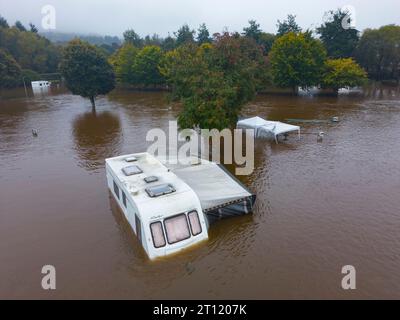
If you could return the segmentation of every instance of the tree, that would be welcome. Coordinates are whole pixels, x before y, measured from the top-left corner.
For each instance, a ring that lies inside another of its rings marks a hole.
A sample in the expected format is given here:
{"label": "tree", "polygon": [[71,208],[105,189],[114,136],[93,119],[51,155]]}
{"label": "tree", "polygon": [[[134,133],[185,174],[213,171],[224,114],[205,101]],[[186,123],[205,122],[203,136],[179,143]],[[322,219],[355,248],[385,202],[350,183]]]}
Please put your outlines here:
{"label": "tree", "polygon": [[20,21],[16,21],[15,23],[15,27],[20,31],[27,31],[26,29]]}
{"label": "tree", "polygon": [[263,48],[264,54],[267,55],[271,49],[276,37],[274,34],[262,32],[260,35],[259,39],[259,43]]}
{"label": "tree", "polygon": [[144,42],[144,46],[156,46],[161,47],[163,40],[158,34],[153,34],[152,36],[148,35],[145,36]]}
{"label": "tree", "polygon": [[369,29],[365,30],[358,44],[356,51],[356,59],[364,69],[368,72],[369,76],[377,80],[394,79],[399,82],[400,76],[400,26],[392,25],[388,25],[377,29]]}
{"label": "tree", "polygon": [[29,24],[30,28],[30,32],[37,33],[38,33],[38,30],[34,24],[30,23]]}
{"label": "tree", "polygon": [[242,37],[238,34],[226,33],[216,35],[213,44],[205,43],[199,47],[189,43],[167,53],[162,72],[166,77],[173,90],[173,96],[182,102],[183,108],[178,117],[178,123],[181,128],[211,128],[221,129],[234,126],[237,120],[240,111],[244,104],[252,99],[259,88],[263,87],[263,78],[265,67],[265,58],[262,53],[262,48],[256,44],[253,39]]}
{"label": "tree", "polygon": [[198,30],[197,33],[197,41],[199,45],[203,44],[204,43],[211,43],[212,41],[212,37],[211,39],[210,34],[205,24],[206,23],[204,23],[200,25]]}
{"label": "tree", "polygon": [[330,19],[318,28],[317,27],[317,32],[320,36],[320,38],[327,50],[328,56],[332,58],[341,58],[354,57],[355,49],[359,40],[359,31],[353,28],[349,28],[347,29],[343,28],[342,23],[344,19],[348,18],[348,12],[340,10],[328,12]]}
{"label": "tree", "polygon": [[146,86],[153,85],[159,85],[165,83],[164,78],[161,74],[159,68],[163,58],[163,54],[161,50],[158,46],[146,46],[137,53],[133,65],[132,70],[135,75],[135,77],[137,84],[142,84]]}
{"label": "tree", "polygon": [[168,35],[163,41],[161,46],[164,51],[168,51],[173,50],[176,46],[176,40],[168,34]]}
{"label": "tree", "polygon": [[186,24],[185,24],[180,28],[179,28],[177,32],[174,33],[174,34],[176,38],[176,46],[178,46],[182,45],[186,43],[193,43],[194,41],[194,37],[195,31],[190,29],[188,25]]}
{"label": "tree", "polygon": [[278,38],[273,45],[269,55],[274,81],[278,86],[289,87],[296,91],[298,86],[305,88],[311,86],[319,84],[324,70],[324,63],[326,59],[326,51],[321,42],[312,38],[309,33],[297,33],[290,32]]}
{"label": "tree", "polygon": [[367,80],[367,76],[365,71],[351,58],[343,58],[339,59],[329,59],[325,62],[326,70],[323,77],[322,82],[322,86],[326,88],[331,88],[337,93],[338,89],[346,87],[353,87],[363,85]]}
{"label": "tree", "polygon": [[291,32],[296,33],[297,33],[301,32],[301,28],[299,26],[296,21],[296,16],[294,15],[289,14],[287,17],[287,19],[282,22],[279,20],[278,19],[277,26],[278,30],[277,32],[277,36],[279,37]]}
{"label": "tree", "polygon": [[128,84],[136,84],[136,78],[135,74],[133,70],[133,66],[135,62],[136,56],[138,53],[139,49],[132,45],[130,42],[126,43],[119,49],[109,58],[110,62],[114,68],[116,76],[118,82]]}
{"label": "tree", "polygon": [[1,16],[0,17],[0,27],[5,28],[9,28],[9,25],[6,19]]}
{"label": "tree", "polygon": [[143,41],[139,35],[132,29],[128,29],[123,33],[124,41],[127,43],[129,43],[139,48],[143,45]]}
{"label": "tree", "polygon": [[248,27],[243,28],[243,32],[242,34],[247,37],[254,39],[256,42],[256,43],[260,44],[260,39],[262,34],[262,30],[260,29],[260,25],[254,20],[250,20],[248,21],[249,25]]}
{"label": "tree", "polygon": [[97,95],[104,95],[114,89],[115,85],[115,77],[113,69],[99,49],[94,46],[82,41],[78,39],[76,39],[69,42],[67,46],[64,49],[62,59],[60,65],[60,70],[66,82],[67,87],[74,94],[89,98],[91,102],[93,111],[95,111],[95,99]]}
{"label": "tree", "polygon": [[6,53],[4,50],[0,49],[0,88],[10,88],[18,86],[21,82],[21,68],[12,56]]}
{"label": "tree", "polygon": [[50,73],[57,72],[60,54],[60,48],[51,43],[49,40],[35,33],[25,31],[21,31],[15,27],[10,28],[0,28],[0,39],[1,47],[5,49],[9,54],[13,56],[22,69],[29,69],[41,73]]}

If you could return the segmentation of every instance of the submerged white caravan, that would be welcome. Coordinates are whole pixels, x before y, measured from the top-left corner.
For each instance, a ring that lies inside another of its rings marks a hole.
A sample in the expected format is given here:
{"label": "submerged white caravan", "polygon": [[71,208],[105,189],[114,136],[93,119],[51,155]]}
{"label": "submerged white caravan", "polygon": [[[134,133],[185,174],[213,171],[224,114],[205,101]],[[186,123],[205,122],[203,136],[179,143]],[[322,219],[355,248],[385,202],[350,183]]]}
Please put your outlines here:
{"label": "submerged white caravan", "polygon": [[254,129],[254,136],[261,138],[267,138],[271,137],[274,138],[275,142],[278,143],[278,136],[287,134],[294,131],[298,133],[298,137],[300,138],[300,127],[298,126],[288,124],[277,121],[269,121],[257,116],[250,118],[245,119],[237,121],[237,128],[242,129]]}
{"label": "submerged white caravan", "polygon": [[256,197],[250,192],[238,181],[220,166],[212,162],[197,158],[188,165],[165,165],[158,159],[147,153],[138,153],[106,159],[107,184],[110,190],[150,259],[165,256],[185,249],[207,239],[209,225],[216,220],[228,217],[246,214],[251,212]]}
{"label": "submerged white caravan", "polygon": [[46,88],[50,86],[50,82],[48,81],[42,80],[40,81],[32,81],[31,84],[32,88],[35,89]]}

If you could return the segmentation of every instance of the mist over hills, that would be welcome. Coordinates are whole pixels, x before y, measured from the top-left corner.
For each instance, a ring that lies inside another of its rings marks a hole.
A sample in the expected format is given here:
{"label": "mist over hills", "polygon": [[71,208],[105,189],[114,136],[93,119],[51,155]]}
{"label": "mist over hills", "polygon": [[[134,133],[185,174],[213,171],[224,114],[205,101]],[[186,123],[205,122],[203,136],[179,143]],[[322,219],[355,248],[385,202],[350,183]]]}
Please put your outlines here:
{"label": "mist over hills", "polygon": [[75,38],[79,38],[80,39],[88,42],[94,45],[98,45],[99,46],[104,44],[111,46],[114,44],[121,45],[122,40],[116,36],[105,36],[93,34],[86,34],[72,33],[48,31],[46,32],[39,32],[39,34],[45,37],[51,41],[51,42],[60,44],[65,43]]}

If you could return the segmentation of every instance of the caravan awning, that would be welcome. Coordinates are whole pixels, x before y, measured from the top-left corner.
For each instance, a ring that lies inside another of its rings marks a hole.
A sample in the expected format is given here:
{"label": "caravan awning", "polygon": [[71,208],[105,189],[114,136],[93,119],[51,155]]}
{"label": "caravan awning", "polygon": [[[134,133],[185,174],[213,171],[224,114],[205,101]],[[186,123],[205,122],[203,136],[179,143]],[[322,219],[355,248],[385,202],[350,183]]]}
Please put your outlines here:
{"label": "caravan awning", "polygon": [[222,165],[202,160],[201,164],[197,165],[176,167],[171,170],[194,190],[200,200],[203,211],[207,214],[210,222],[228,217],[243,215],[251,212],[255,201],[255,195],[248,190],[240,181],[225,169]]}

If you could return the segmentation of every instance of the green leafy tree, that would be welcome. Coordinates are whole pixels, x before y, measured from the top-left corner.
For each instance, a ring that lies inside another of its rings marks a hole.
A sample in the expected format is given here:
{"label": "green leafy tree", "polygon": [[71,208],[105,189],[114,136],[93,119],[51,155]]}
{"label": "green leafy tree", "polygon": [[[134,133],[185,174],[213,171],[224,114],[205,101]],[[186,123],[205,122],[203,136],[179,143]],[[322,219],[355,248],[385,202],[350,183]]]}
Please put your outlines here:
{"label": "green leafy tree", "polygon": [[164,78],[161,74],[159,68],[163,58],[163,53],[161,49],[157,46],[146,46],[138,52],[135,58],[133,65],[132,70],[135,76],[136,83],[146,86],[155,85],[160,85],[164,83]]}
{"label": "green leafy tree", "polygon": [[143,45],[143,39],[132,29],[128,29],[123,33],[124,41],[127,43],[129,43],[139,48]]}
{"label": "green leafy tree", "polygon": [[37,28],[34,24],[30,23],[29,24],[30,28],[30,32],[37,33],[38,33],[38,29]]}
{"label": "green leafy tree", "polygon": [[162,49],[165,51],[169,51],[173,50],[176,46],[176,40],[168,34],[168,35],[164,40],[161,45]]}
{"label": "green leafy tree", "polygon": [[116,76],[118,82],[128,84],[136,84],[137,80],[133,67],[135,62],[136,57],[139,51],[139,49],[134,46],[130,42],[126,43],[112,55],[109,59],[114,68]]}
{"label": "green leafy tree", "polygon": [[212,39],[205,23],[204,23],[200,25],[198,30],[197,33],[197,41],[200,45],[204,43],[211,43],[212,41]]}
{"label": "green leafy tree", "polygon": [[7,21],[4,17],[0,16],[0,28],[9,28],[9,25]]}
{"label": "green leafy tree", "polygon": [[0,88],[10,88],[18,86],[21,82],[21,68],[12,56],[6,53],[4,50],[0,49]]}
{"label": "green leafy tree", "polygon": [[353,28],[349,28],[347,29],[343,28],[342,23],[344,19],[347,19],[348,15],[348,11],[344,11],[340,10],[335,11],[331,11],[328,13],[329,17],[328,21],[323,24],[318,28],[317,27],[317,32],[320,36],[320,38],[327,50],[328,56],[334,58],[342,58],[353,57],[355,52],[356,47],[359,40],[359,31]]}
{"label": "green leafy tree", "polygon": [[115,88],[115,77],[113,69],[105,57],[98,48],[86,42],[76,39],[69,42],[67,46],[64,49],[62,59],[60,65],[60,70],[66,82],[67,87],[73,94],[82,96],[90,99],[92,106],[94,112],[95,110],[95,100],[96,96],[106,94]]}
{"label": "green leafy tree", "polygon": [[298,33],[302,31],[296,21],[296,16],[294,15],[289,14],[287,17],[287,19],[281,22],[282,21],[278,20],[277,25],[278,30],[277,32],[277,36],[279,37],[291,32],[294,33]]}
{"label": "green leafy tree", "polygon": [[168,52],[162,70],[173,90],[174,97],[183,103],[183,109],[178,117],[178,122],[181,128],[213,128],[220,129],[233,127],[237,120],[240,111],[244,104],[253,98],[258,89],[263,86],[263,78],[265,67],[265,58],[262,53],[262,48],[256,44],[254,40],[235,34],[224,33],[215,36],[213,44],[206,43],[198,47],[192,44],[182,46],[173,51]]}
{"label": "green leafy tree", "polygon": [[368,73],[373,79],[380,80],[393,79],[399,82],[400,76],[400,26],[392,25],[388,25],[377,29],[368,29],[364,31],[358,45],[356,52],[356,59],[360,64]]}
{"label": "green leafy tree", "polygon": [[161,47],[163,40],[158,34],[157,34],[150,35],[146,35],[144,39],[144,46],[156,46]]}
{"label": "green leafy tree", "polygon": [[254,39],[256,42],[256,43],[260,44],[260,39],[262,34],[262,30],[260,29],[260,25],[254,20],[250,20],[248,21],[249,25],[248,27],[243,28],[243,32],[242,34],[247,37]]}
{"label": "green leafy tree", "polygon": [[367,79],[367,75],[365,71],[351,58],[343,58],[339,59],[328,59],[325,64],[326,68],[322,82],[322,86],[326,88],[331,88],[337,93],[338,89],[346,87],[353,87],[362,85],[366,83]]}
{"label": "green leafy tree", "polygon": [[326,58],[326,50],[321,42],[312,38],[309,33],[294,33],[290,32],[278,38],[274,43],[269,55],[274,81],[278,86],[285,87],[291,87],[295,92],[299,86],[304,88],[319,84],[324,70],[324,65]]}
{"label": "green leafy tree", "polygon": [[27,31],[26,29],[20,21],[16,21],[15,23],[15,27],[20,31]]}
{"label": "green leafy tree", "polygon": [[259,39],[259,43],[263,48],[264,54],[266,54],[267,55],[271,49],[276,37],[274,34],[262,32],[260,35]]}
{"label": "green leafy tree", "polygon": [[174,34],[176,38],[176,46],[178,46],[182,45],[186,43],[193,43],[194,41],[194,37],[195,31],[190,29],[188,25],[186,24],[185,24],[180,28],[179,28],[177,32],[174,33]]}

